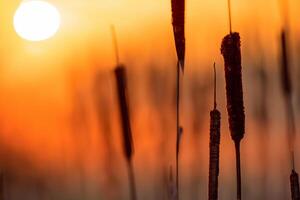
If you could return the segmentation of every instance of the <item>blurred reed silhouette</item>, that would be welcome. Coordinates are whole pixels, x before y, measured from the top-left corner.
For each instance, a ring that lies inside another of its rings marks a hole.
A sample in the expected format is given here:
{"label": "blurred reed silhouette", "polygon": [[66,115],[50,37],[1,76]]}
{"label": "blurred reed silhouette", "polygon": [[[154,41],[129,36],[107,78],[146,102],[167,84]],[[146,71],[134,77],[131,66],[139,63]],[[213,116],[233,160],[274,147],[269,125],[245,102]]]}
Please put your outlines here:
{"label": "blurred reed silhouette", "polygon": [[136,189],[135,178],[132,160],[133,152],[134,152],[133,145],[133,140],[131,130],[130,120],[129,113],[127,98],[126,74],[125,67],[121,65],[120,65],[116,67],[115,71],[115,75],[117,86],[118,97],[120,113],[121,114],[121,118],[123,133],[123,149],[125,157],[127,161],[128,169],[129,182],[130,184],[131,198],[132,200],[136,200],[137,198]]}

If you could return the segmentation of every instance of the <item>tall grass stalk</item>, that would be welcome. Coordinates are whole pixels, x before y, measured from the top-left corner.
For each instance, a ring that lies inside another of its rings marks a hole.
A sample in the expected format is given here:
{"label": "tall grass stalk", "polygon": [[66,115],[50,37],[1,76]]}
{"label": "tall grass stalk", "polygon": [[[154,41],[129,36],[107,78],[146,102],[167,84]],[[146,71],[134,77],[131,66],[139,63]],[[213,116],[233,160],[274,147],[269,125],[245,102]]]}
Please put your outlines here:
{"label": "tall grass stalk", "polygon": [[180,141],[183,128],[180,125],[180,70],[184,71],[185,53],[185,0],[171,0],[172,14],[172,21],[174,36],[175,43],[178,61],[177,64],[177,85],[176,90],[177,88],[176,103],[176,181],[177,195],[177,199],[179,199],[179,155]]}

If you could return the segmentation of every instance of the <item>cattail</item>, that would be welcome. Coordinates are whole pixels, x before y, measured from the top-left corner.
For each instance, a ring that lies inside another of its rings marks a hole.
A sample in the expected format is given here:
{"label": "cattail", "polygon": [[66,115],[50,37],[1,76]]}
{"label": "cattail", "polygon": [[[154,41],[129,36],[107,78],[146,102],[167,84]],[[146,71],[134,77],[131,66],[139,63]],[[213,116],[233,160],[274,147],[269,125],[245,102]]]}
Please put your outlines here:
{"label": "cattail", "polygon": [[133,151],[132,136],[130,123],[129,116],[127,100],[126,81],[126,74],[125,67],[121,65],[119,65],[115,70],[115,75],[117,83],[117,88],[118,94],[119,104],[121,115],[122,126],[123,132],[123,138],[124,152],[126,159],[130,161],[132,157]]}
{"label": "cattail", "polygon": [[281,55],[282,53],[281,62],[281,73],[282,89],[285,102],[287,117],[287,128],[288,140],[290,155],[291,165],[292,171],[290,177],[290,182],[292,198],[293,200],[298,199],[296,200],[300,199],[299,186],[298,175],[295,170],[294,149],[295,145],[296,129],[295,121],[294,112],[292,104],[292,86],[290,77],[289,66],[289,57],[287,40],[287,36],[285,30],[282,30],[281,35]]}
{"label": "cattail", "polygon": [[227,107],[229,118],[229,123],[231,134],[232,139],[236,142],[240,142],[244,136],[245,130],[245,119],[243,99],[242,77],[241,68],[242,70],[241,63],[240,38],[239,33],[233,33],[228,35],[224,38],[222,43],[221,52],[224,58],[225,64],[226,91],[227,101]]}
{"label": "cattail", "polygon": [[119,108],[120,110],[122,126],[123,132],[123,148],[125,157],[127,161],[128,169],[128,177],[130,185],[130,189],[131,197],[132,200],[136,200],[137,199],[136,190],[135,177],[133,165],[132,158],[134,151],[132,135],[130,123],[129,111],[128,107],[127,96],[127,87],[126,82],[127,84],[125,66],[121,64],[119,64],[119,57],[117,39],[115,31],[114,26],[111,26],[111,29],[113,41],[115,49],[116,60],[117,66],[115,69],[115,74],[118,96]]}
{"label": "cattail", "polygon": [[294,113],[292,103],[292,88],[289,69],[289,56],[287,42],[287,37],[286,32],[282,29],[281,36],[281,82],[283,95],[285,103],[286,111],[287,127],[288,145],[289,143],[290,156],[292,168],[294,171],[294,146],[296,130],[294,119]]}
{"label": "cattail", "polygon": [[177,65],[177,93],[176,102],[177,100],[176,107],[176,129],[177,133],[176,138],[176,181],[177,195],[177,199],[179,199],[179,166],[178,162],[179,152],[179,146],[181,134],[180,122],[179,118],[180,92],[180,67],[182,71],[184,71],[185,53],[185,0],[171,0],[172,14],[172,21],[174,36],[177,55],[178,60]]}
{"label": "cattail", "polygon": [[241,200],[241,179],[240,156],[240,142],[244,136],[245,130],[245,118],[243,98],[242,77],[241,68],[242,70],[241,62],[240,39],[239,33],[231,33],[224,38],[222,42],[221,52],[224,58],[225,64],[226,93],[227,99],[227,109],[229,117],[229,126],[231,134],[232,139],[234,140],[236,152],[236,159],[237,181],[237,199]]}
{"label": "cattail", "polygon": [[184,70],[185,52],[185,0],[171,0],[172,12],[172,22],[174,35],[175,41],[176,50],[178,59],[182,70]]}
{"label": "cattail", "polygon": [[[211,200],[217,200],[218,198],[218,186],[219,166],[219,155],[220,135],[220,127],[221,113],[217,110],[216,105],[216,72],[214,76],[215,77],[214,88],[214,108],[210,113],[210,138],[209,151],[210,149],[209,156],[209,195],[208,199]],[[215,65],[214,68],[215,70]]]}
{"label": "cattail", "polygon": [[126,78],[126,74],[125,67],[122,65],[118,65],[115,70],[115,74],[117,86],[119,105],[121,117],[123,133],[123,148],[126,160],[127,160],[128,166],[128,170],[129,178],[131,193],[131,199],[133,200],[137,199],[136,196],[136,190],[134,174],[132,159],[134,149],[133,148],[133,143],[131,129],[130,123],[129,112],[127,101],[127,93]]}
{"label": "cattail", "polygon": [[292,200],[300,200],[299,182],[299,177],[297,173],[293,170],[292,171],[292,172],[290,176],[290,180],[291,194]]}
{"label": "cattail", "polygon": [[227,109],[229,122],[229,126],[232,138],[235,144],[236,158],[236,164],[237,186],[237,199],[241,200],[241,177],[240,154],[240,142],[244,136],[245,130],[245,118],[243,98],[242,75],[241,57],[240,42],[240,38],[239,33],[236,32],[232,33],[231,12],[231,7],[230,0],[228,0],[229,26],[230,33],[223,39],[221,47],[221,52],[224,58],[225,66],[226,91],[227,101]]}

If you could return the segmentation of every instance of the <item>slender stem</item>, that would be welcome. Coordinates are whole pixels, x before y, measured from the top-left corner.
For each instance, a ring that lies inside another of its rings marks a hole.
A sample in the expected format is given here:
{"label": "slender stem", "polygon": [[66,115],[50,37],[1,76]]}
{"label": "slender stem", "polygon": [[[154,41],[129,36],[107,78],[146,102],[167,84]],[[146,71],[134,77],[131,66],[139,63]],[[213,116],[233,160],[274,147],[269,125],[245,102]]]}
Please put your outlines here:
{"label": "slender stem", "polygon": [[177,200],[179,199],[179,155],[180,137],[180,120],[179,116],[180,108],[180,64],[178,60],[177,65],[177,87],[176,104],[176,129],[177,133],[176,142],[176,186],[177,196],[176,194]]}
{"label": "slender stem", "polygon": [[237,188],[237,200],[241,200],[241,174],[240,157],[240,141],[235,141],[235,145],[236,157],[236,166]]}
{"label": "slender stem", "polygon": [[128,177],[130,186],[130,190],[131,200],[137,200],[136,190],[135,177],[134,171],[133,164],[131,160],[128,160],[127,165],[128,163]]}
{"label": "slender stem", "polygon": [[119,65],[119,56],[118,43],[115,29],[114,25],[111,25],[111,31],[113,42],[115,53],[116,61],[116,65]]}
{"label": "slender stem", "polygon": [[228,4],[228,13],[229,21],[229,25],[230,35],[232,32],[232,22],[231,17],[232,19],[231,14],[231,0],[227,0]]}
{"label": "slender stem", "polygon": [[216,95],[216,86],[217,82],[216,77],[216,65],[214,62],[214,108],[215,110],[217,106],[216,97],[217,93]]}

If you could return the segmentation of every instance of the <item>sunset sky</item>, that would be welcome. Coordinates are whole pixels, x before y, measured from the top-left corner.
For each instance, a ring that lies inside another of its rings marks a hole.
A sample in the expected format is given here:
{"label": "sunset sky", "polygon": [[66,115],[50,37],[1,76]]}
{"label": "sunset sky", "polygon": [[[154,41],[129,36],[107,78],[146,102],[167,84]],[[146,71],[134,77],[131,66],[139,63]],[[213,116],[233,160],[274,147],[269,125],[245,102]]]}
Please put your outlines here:
{"label": "sunset sky", "polygon": [[[13,15],[22,1],[10,0],[0,0],[0,133],[0,144],[11,153],[30,160],[39,168],[52,168],[62,170],[62,162],[67,155],[69,163],[75,162],[77,153],[86,144],[91,152],[85,160],[88,169],[93,168],[93,159],[104,154],[101,150],[101,138],[98,134],[98,126],[92,96],[94,76],[99,71],[104,73],[106,78],[111,78],[109,74],[116,65],[110,26],[114,25],[117,35],[121,62],[127,66],[132,75],[132,87],[136,82],[145,83],[142,77],[138,76],[148,71],[151,65],[168,72],[175,69],[176,54],[171,23],[171,8],[170,1],[156,0],[48,0],[59,10],[61,17],[60,29],[52,38],[39,42],[27,41],[18,36],[13,27]],[[251,105],[252,82],[248,76],[253,68],[248,68],[264,60],[271,75],[277,73],[279,54],[278,44],[280,31],[283,23],[279,0],[232,0],[232,16],[233,30],[241,33],[243,64],[248,75],[245,75],[246,101]],[[223,75],[223,62],[220,52],[221,39],[229,32],[226,0],[187,0],[186,5],[186,88],[190,78],[197,74],[203,77],[211,72],[213,61],[217,63],[219,75]],[[300,2],[296,0],[289,0],[290,13],[289,17],[290,39],[293,67],[299,66],[300,40]],[[157,123],[145,95],[145,86],[137,84],[137,90],[132,92],[140,109],[135,113],[134,130],[141,132],[146,129],[150,123]],[[79,148],[77,139],[82,143],[81,132],[73,138],[74,131],[70,126],[74,109],[74,101],[83,98],[88,127],[88,142]],[[224,138],[224,155],[233,156],[231,147],[225,113],[224,79],[219,77],[220,103],[224,116]],[[148,134],[138,136],[137,152],[140,159],[153,145]],[[114,81],[109,81],[109,87],[104,86],[104,91],[108,91],[110,104],[115,104]],[[250,162],[256,159],[252,149],[255,138],[250,136],[248,150]],[[184,122],[188,122],[190,110],[187,96],[184,101]],[[282,113],[274,122],[282,121],[280,125],[274,125],[283,131]],[[226,158],[221,159],[228,173],[231,169]],[[255,122],[250,119],[247,128],[254,132]],[[189,155],[183,158],[185,167],[189,167]],[[116,124],[116,108],[112,107],[112,117]],[[151,154],[148,162],[156,162],[156,158]],[[145,165],[142,161],[137,161],[139,170]],[[276,145],[280,144],[281,137],[274,137]],[[270,90],[272,94],[278,95],[278,88]],[[118,145],[120,138],[114,135],[114,140]],[[113,124],[113,131],[118,130],[118,125]],[[281,100],[275,99],[274,104]],[[284,109],[279,108],[278,114]],[[118,153],[121,147],[116,147]],[[204,131],[209,130],[206,125]],[[18,165],[12,161],[11,165]],[[277,105],[283,105],[280,101]],[[206,119],[208,120],[208,109]],[[172,116],[169,111],[167,115]]]}

